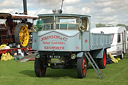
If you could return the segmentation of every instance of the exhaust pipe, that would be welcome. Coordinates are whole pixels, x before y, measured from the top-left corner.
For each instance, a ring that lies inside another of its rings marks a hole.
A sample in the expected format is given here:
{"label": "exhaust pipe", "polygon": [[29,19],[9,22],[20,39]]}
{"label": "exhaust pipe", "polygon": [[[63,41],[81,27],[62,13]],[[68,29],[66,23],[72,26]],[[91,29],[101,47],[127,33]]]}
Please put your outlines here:
{"label": "exhaust pipe", "polygon": [[27,4],[26,0],[23,0],[23,4],[24,10],[24,14],[27,15]]}

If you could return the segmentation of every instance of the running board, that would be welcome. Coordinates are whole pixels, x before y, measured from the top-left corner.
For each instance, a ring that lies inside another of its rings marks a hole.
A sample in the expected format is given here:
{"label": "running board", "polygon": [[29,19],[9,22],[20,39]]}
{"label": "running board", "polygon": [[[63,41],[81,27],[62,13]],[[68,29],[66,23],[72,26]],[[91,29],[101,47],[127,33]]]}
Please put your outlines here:
{"label": "running board", "polygon": [[96,72],[98,75],[100,79],[104,78],[104,76],[97,65],[89,52],[85,52],[84,54],[88,60],[91,64],[93,68]]}

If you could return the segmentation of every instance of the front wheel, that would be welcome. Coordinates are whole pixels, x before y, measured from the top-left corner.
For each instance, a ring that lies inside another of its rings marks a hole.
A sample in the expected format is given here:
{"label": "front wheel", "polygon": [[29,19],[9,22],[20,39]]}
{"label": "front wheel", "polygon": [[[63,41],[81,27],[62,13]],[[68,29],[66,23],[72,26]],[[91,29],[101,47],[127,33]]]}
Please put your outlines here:
{"label": "front wheel", "polygon": [[79,78],[84,78],[86,76],[87,68],[87,61],[86,57],[82,56],[82,58],[77,58],[77,74]]}
{"label": "front wheel", "polygon": [[46,67],[44,67],[42,62],[41,62],[40,58],[35,58],[35,67],[34,65],[35,69],[35,73],[37,77],[43,77],[45,75],[46,71]]}

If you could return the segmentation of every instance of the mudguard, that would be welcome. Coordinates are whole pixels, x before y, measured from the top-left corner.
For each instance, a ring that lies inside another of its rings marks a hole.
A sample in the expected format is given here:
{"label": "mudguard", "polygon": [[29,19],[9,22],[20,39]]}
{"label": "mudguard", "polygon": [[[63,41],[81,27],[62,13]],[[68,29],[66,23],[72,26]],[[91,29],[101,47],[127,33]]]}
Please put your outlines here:
{"label": "mudguard", "polygon": [[37,37],[38,32],[33,32],[32,35],[33,36],[32,41],[32,50],[37,50],[38,46],[37,41],[38,43],[38,35]]}
{"label": "mudguard", "polygon": [[99,50],[92,51],[93,53],[93,58],[103,58],[103,52],[105,51],[104,47],[103,49],[99,49]]}
{"label": "mudguard", "polygon": [[77,58],[81,58],[82,57],[84,52],[80,52],[77,54]]}

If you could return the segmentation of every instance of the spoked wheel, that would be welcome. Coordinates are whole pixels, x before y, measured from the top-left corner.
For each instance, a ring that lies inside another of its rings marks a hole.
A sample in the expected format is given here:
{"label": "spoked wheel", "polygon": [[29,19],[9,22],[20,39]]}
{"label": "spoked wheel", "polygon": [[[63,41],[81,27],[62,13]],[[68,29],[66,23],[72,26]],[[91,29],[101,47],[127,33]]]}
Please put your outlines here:
{"label": "spoked wheel", "polygon": [[87,68],[87,59],[83,56],[82,58],[78,58],[77,61],[77,74],[79,78],[84,78],[86,76]]}
{"label": "spoked wheel", "polygon": [[101,59],[99,59],[99,67],[100,69],[104,69],[106,66],[106,52],[103,53],[103,58]]}
{"label": "spoked wheel", "polygon": [[40,58],[35,58],[35,73],[37,77],[43,77],[45,75],[46,71],[46,67],[44,67],[42,62],[41,62]]}
{"label": "spoked wheel", "polygon": [[15,29],[15,34],[14,32],[15,39],[15,41],[18,45],[19,43],[22,47],[26,47],[28,45],[29,39],[29,32],[27,26],[24,24],[18,24]]}

